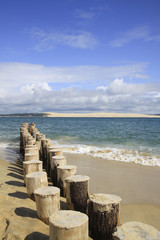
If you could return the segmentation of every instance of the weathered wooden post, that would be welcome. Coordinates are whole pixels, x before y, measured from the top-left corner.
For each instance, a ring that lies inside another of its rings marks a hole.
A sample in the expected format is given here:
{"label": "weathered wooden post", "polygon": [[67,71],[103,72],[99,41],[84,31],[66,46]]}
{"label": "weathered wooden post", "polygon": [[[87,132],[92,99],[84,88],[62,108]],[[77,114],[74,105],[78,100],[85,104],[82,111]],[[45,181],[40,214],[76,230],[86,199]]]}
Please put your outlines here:
{"label": "weathered wooden post", "polygon": [[27,140],[26,144],[33,145],[37,142],[36,141],[34,138],[31,138]]}
{"label": "weathered wooden post", "polygon": [[76,175],[66,178],[65,183],[66,181],[66,190],[67,208],[70,210],[74,210],[79,211],[85,213],[87,213],[88,209],[89,193],[89,182],[90,178],[87,176],[79,175]]}
{"label": "weathered wooden post", "polygon": [[37,127],[36,129],[35,127],[32,131],[31,135],[36,139],[36,135],[38,131]]}
{"label": "weathered wooden post", "polygon": [[43,167],[47,172],[47,164],[46,151],[46,145],[50,143],[50,139],[43,139],[42,142],[42,155],[43,163]]}
{"label": "weathered wooden post", "polygon": [[141,239],[150,240],[156,240],[160,239],[160,232],[154,227],[144,223],[135,221],[130,221],[132,222],[127,222],[116,228],[116,230],[113,235],[113,240],[121,240],[128,239],[135,240],[133,239],[143,240]]}
{"label": "weathered wooden post", "polygon": [[61,165],[63,166],[58,166],[57,169],[57,186],[60,188],[61,192],[61,196],[66,197],[66,185],[65,181],[67,177],[70,177],[76,174],[77,170],[77,166],[71,165]]}
{"label": "weathered wooden post", "polygon": [[27,174],[26,177],[26,186],[28,195],[31,199],[35,200],[34,193],[35,190],[41,187],[45,187],[48,186],[48,181],[46,172],[32,172],[34,173]]}
{"label": "weathered wooden post", "polygon": [[29,127],[29,131],[32,135],[32,133],[35,128],[35,123],[33,121],[32,123],[30,123]]}
{"label": "weathered wooden post", "polygon": [[68,211],[70,210],[66,211],[59,211],[54,213],[49,219],[49,240],[88,240],[88,219],[87,215],[79,212],[73,211]]}
{"label": "weathered wooden post", "polygon": [[112,240],[112,235],[116,226],[119,225],[120,205],[121,198],[117,196],[108,194],[94,194],[90,196],[90,200],[88,209],[89,225],[89,236],[95,240]]}
{"label": "weathered wooden post", "polygon": [[23,154],[24,154],[24,146],[25,148],[24,143],[24,135],[28,133],[28,129],[25,127],[21,127],[20,130],[20,153]]}
{"label": "weathered wooden post", "polygon": [[35,153],[25,153],[24,157],[24,161],[30,161],[35,160],[39,160],[39,154]]}
{"label": "weathered wooden post", "polygon": [[23,162],[23,167],[24,181],[24,185],[26,185],[26,181],[25,176],[30,173],[35,172],[42,172],[42,161],[34,160],[33,161],[29,161]]}
{"label": "weathered wooden post", "polygon": [[42,155],[42,140],[46,139],[45,138],[45,135],[39,133],[37,134],[36,135],[36,145],[38,141],[39,153],[40,158],[43,162]]}
{"label": "weathered wooden post", "polygon": [[54,144],[52,143],[48,143],[50,144],[46,144],[46,161],[47,167],[46,165],[48,176],[50,176],[50,152],[49,151],[54,148]]}
{"label": "weathered wooden post", "polygon": [[50,165],[51,163],[52,157],[55,156],[63,156],[63,153],[61,149],[57,148],[53,148],[49,150],[50,158],[49,156],[50,160]]}
{"label": "weathered wooden post", "polygon": [[51,170],[50,174],[52,182],[54,186],[57,186],[57,167],[60,166],[66,165],[66,158],[64,156],[60,155],[56,156],[54,156],[51,158],[50,167],[50,172]]}
{"label": "weathered wooden post", "polygon": [[27,132],[26,131],[23,135],[22,141],[23,143],[22,142],[23,148],[23,156],[24,154],[24,149],[27,143],[28,137],[30,137],[30,134]]}
{"label": "weathered wooden post", "polygon": [[49,217],[55,212],[60,210],[60,189],[56,187],[44,187],[36,189],[34,193],[35,197],[37,212],[38,217],[44,222],[47,224],[49,224]]}
{"label": "weathered wooden post", "polygon": [[30,146],[35,146],[30,148],[31,147],[25,147],[25,154],[35,154],[39,155],[38,147],[33,145]]}
{"label": "weathered wooden post", "polygon": [[24,128],[28,129],[28,123],[23,123],[22,122],[21,127],[26,127]]}

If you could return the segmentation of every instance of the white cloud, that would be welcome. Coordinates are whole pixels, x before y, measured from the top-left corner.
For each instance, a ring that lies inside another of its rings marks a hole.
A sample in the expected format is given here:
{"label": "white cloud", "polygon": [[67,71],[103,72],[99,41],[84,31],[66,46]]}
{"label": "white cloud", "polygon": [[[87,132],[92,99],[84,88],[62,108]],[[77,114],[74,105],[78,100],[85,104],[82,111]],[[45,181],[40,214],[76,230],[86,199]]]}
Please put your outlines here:
{"label": "white cloud", "polygon": [[43,30],[38,28],[34,28],[31,33],[32,37],[32,38],[36,40],[36,45],[35,43],[34,49],[37,51],[46,51],[54,49],[55,47],[59,45],[63,46],[67,46],[75,48],[87,49],[94,48],[98,43],[94,36],[91,33],[84,31],[73,33],[52,32],[46,32]]}
{"label": "white cloud", "polygon": [[145,73],[145,69],[147,66],[147,64],[143,63],[110,67],[92,66],[84,66],[62,67],[46,67],[42,65],[23,63],[0,63],[0,68],[1,76],[0,74],[1,92],[3,88],[3,90],[9,92],[13,92],[17,91],[22,87],[28,85],[42,83],[46,82],[47,83],[65,83],[70,84],[79,82],[81,86],[83,83],[96,84],[101,85],[108,83],[116,78],[135,79],[147,79],[148,77]]}
{"label": "white cloud", "polygon": [[151,32],[150,28],[147,26],[140,26],[133,28],[125,32],[121,33],[120,32],[120,36],[110,42],[110,46],[115,47],[122,47],[127,44],[135,40],[152,41],[159,41],[160,39],[160,35],[155,35],[157,36],[152,35]]}
{"label": "white cloud", "polygon": [[44,82],[43,83],[33,84],[29,85],[28,83],[26,86],[21,87],[20,92],[22,94],[35,94],[37,90],[38,91],[52,91],[52,88],[47,84],[49,83]]}

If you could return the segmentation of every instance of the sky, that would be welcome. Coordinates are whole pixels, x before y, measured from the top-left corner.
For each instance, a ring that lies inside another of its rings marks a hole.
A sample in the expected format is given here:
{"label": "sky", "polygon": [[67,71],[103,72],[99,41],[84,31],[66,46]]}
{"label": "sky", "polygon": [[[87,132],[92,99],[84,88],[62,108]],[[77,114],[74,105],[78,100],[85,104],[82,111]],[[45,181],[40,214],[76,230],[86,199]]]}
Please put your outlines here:
{"label": "sky", "polygon": [[24,113],[53,112],[76,113],[103,112],[160,114],[160,0],[13,0],[0,0],[0,114],[11,113]]}

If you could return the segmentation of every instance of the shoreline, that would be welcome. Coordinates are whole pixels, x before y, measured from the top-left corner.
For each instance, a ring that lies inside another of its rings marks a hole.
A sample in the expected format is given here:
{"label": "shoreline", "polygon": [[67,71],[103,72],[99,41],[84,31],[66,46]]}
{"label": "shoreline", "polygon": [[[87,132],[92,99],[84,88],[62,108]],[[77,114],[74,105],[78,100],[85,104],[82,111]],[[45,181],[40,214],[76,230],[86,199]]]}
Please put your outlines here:
{"label": "shoreline", "polygon": [[102,112],[92,113],[61,113],[49,112],[45,112],[43,113],[47,116],[44,117],[72,117],[77,118],[75,117],[81,118],[85,117],[90,118],[160,118],[160,115],[154,115],[144,114],[128,113],[106,113]]}

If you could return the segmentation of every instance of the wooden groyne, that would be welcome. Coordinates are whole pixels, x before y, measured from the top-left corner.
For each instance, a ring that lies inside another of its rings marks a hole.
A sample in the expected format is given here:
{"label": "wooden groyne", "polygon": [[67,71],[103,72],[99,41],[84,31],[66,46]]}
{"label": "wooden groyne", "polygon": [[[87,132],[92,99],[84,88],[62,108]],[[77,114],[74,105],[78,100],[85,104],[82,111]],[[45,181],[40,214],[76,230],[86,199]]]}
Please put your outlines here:
{"label": "wooden groyne", "polygon": [[[24,183],[26,187],[28,195],[36,204],[38,218],[49,225],[49,240],[87,240],[89,236],[95,240],[102,240],[123,239],[118,235],[121,227],[120,224],[120,206],[121,198],[115,195],[98,193],[94,194],[90,194],[89,185],[90,176],[76,175],[77,171],[77,166],[67,165],[67,160],[63,154],[63,149],[57,148],[53,142],[52,144],[50,139],[47,139],[45,135],[39,132],[34,123],[22,123],[20,129],[20,152],[23,157]],[[60,195],[66,198],[68,210],[60,210]],[[48,178],[50,178],[53,186],[48,186]],[[159,233],[155,228],[155,233],[152,228],[152,233],[159,234]],[[146,236],[150,237],[149,232],[145,232]],[[130,231],[134,232],[132,223]],[[134,225],[136,227],[136,221]]]}

